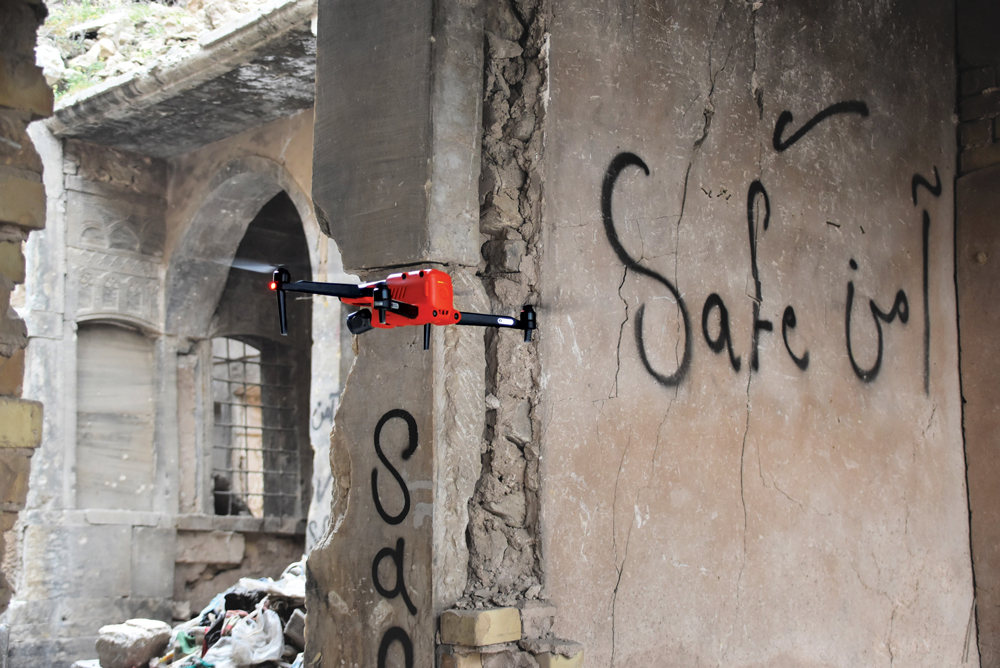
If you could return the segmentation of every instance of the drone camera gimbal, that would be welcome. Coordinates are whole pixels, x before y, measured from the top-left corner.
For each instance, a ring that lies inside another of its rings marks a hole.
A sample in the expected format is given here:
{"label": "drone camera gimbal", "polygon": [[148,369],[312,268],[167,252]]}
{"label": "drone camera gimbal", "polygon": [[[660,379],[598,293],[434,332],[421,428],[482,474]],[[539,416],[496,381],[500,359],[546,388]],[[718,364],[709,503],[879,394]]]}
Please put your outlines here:
{"label": "drone camera gimbal", "polygon": [[[287,318],[285,292],[298,292],[336,297],[346,304],[358,306],[359,310],[347,316],[347,325],[352,334],[358,335],[375,328],[386,329],[403,326],[424,325],[424,350],[429,349],[431,325],[457,325],[495,327],[524,330],[524,341],[530,342],[532,333],[537,327],[535,311],[531,305],[525,305],[517,319],[504,316],[456,311],[453,306],[453,287],[450,275],[435,268],[392,274],[383,280],[359,285],[302,281],[291,282],[290,273],[282,266],[274,271],[269,287],[277,294],[281,335],[287,335]],[[373,320],[373,311],[378,315]]]}

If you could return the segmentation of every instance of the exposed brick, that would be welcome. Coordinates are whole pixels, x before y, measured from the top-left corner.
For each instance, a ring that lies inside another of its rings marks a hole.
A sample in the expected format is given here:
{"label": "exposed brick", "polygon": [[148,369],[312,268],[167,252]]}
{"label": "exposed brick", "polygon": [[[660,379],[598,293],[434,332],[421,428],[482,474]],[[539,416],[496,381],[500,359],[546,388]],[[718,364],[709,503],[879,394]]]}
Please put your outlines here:
{"label": "exposed brick", "polygon": [[964,174],[969,172],[1000,163],[1000,143],[993,143],[986,146],[965,149],[960,155],[960,172]]}
{"label": "exposed brick", "polygon": [[52,91],[45,81],[41,69],[30,62],[22,62],[15,66],[9,62],[0,54],[0,105],[14,109],[30,112],[35,118],[44,118],[52,115],[54,100]]}
{"label": "exposed brick", "polygon": [[977,145],[986,144],[992,141],[993,127],[993,121],[990,119],[980,119],[963,123],[959,125],[959,141],[962,147],[967,147]]}
{"label": "exposed brick", "polygon": [[11,223],[29,229],[40,229],[44,227],[46,201],[43,183],[16,177],[6,177],[0,174],[0,222]]}
{"label": "exposed brick", "polygon": [[962,97],[976,95],[987,89],[996,85],[995,74],[995,69],[991,66],[984,67],[965,71],[960,74],[960,93]]}
{"label": "exposed brick", "polygon": [[26,499],[30,474],[30,464],[32,449],[0,449],[0,503],[5,509],[22,508]]}
{"label": "exposed brick", "polygon": [[0,356],[0,396],[5,396],[20,397],[22,392],[25,356],[25,352],[23,349],[16,352],[10,358],[6,357]]}
{"label": "exposed brick", "polygon": [[515,641],[521,638],[521,624],[519,611],[515,608],[495,608],[479,610],[448,610],[441,615],[440,622],[441,641],[445,644],[460,645],[474,647]]}
{"label": "exposed brick", "polygon": [[1000,113],[1000,90],[995,90],[987,93],[967,98],[961,101],[960,108],[960,120],[965,121],[986,118]]}
{"label": "exposed brick", "polygon": [[36,448],[41,441],[43,409],[41,403],[12,397],[0,397],[0,452],[5,448]]}
{"label": "exposed brick", "polygon": [[0,275],[1,275],[16,283],[23,283],[25,279],[25,261],[22,250],[21,243],[17,242],[0,242]]}

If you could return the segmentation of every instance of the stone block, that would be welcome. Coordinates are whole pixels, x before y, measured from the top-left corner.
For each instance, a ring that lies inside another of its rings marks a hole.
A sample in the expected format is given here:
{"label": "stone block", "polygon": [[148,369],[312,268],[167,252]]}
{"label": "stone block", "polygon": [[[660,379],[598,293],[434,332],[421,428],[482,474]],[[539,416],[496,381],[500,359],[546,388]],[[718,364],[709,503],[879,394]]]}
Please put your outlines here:
{"label": "stone block", "polygon": [[519,611],[515,608],[496,608],[479,610],[448,610],[441,615],[440,624],[441,639],[443,643],[476,647],[519,640],[521,636],[521,621]]}
{"label": "stone block", "polygon": [[11,357],[4,357],[0,356],[0,396],[5,396],[20,397],[22,393],[24,369],[25,353],[24,349],[16,351]]}
{"label": "stone block", "polygon": [[522,632],[525,637],[534,638],[543,638],[548,636],[551,632],[557,610],[555,606],[545,601],[531,600],[524,602],[521,607],[521,616]]}
{"label": "stone block", "polygon": [[993,91],[964,99],[960,104],[960,120],[965,121],[984,118],[1000,113],[1000,91]]}
{"label": "stone block", "polygon": [[102,627],[96,644],[96,648],[102,668],[130,668],[147,664],[151,658],[160,654],[170,640],[171,628],[168,624],[156,620],[132,619],[124,623]]}
{"label": "stone block", "polygon": [[32,449],[0,449],[0,505],[7,510],[22,508],[27,496]]}
{"label": "stone block", "polygon": [[500,241],[490,241],[483,245],[483,255],[489,262],[493,270],[511,273],[519,271],[521,262],[527,252],[526,243],[520,240],[504,240]]}
{"label": "stone block", "polygon": [[20,593],[28,600],[59,599],[66,601],[87,598],[106,599],[112,601],[130,596],[132,582],[131,573],[132,557],[131,550],[132,528],[127,526],[72,526],[30,525],[25,528],[23,544],[23,589]]}
{"label": "stone block", "polygon": [[41,182],[18,177],[0,178],[0,222],[9,223],[31,230],[43,228],[45,223],[46,201],[44,187]]}
{"label": "stone block", "polygon": [[177,535],[177,542],[176,563],[195,564],[209,563],[214,564],[236,566],[242,562],[245,551],[245,540],[242,534],[234,532],[215,531],[209,532],[187,532],[179,531]]}
{"label": "stone block", "polygon": [[534,655],[536,661],[540,668],[582,668],[583,664],[584,653],[582,649],[579,653],[571,657],[545,652]]}
{"label": "stone block", "polygon": [[176,531],[172,529],[164,529],[140,526],[133,529],[132,553],[132,587],[131,596],[149,598],[171,598],[173,591],[176,545]]}
{"label": "stone block", "polygon": [[0,397],[0,448],[34,448],[39,445],[42,433],[43,408],[41,403],[13,397]]}
{"label": "stone block", "polygon": [[1000,143],[993,143],[985,146],[965,149],[959,156],[960,166],[960,172],[964,174],[997,164],[1000,164]]}
{"label": "stone block", "polygon": [[482,659],[479,653],[460,654],[454,652],[453,648],[445,648],[441,651],[439,663],[439,668],[482,668]]}
{"label": "stone block", "polygon": [[32,62],[25,61],[17,64],[10,63],[0,54],[0,106],[30,112],[35,118],[44,118],[52,115],[54,100],[53,92],[46,83],[41,69]]}
{"label": "stone block", "polygon": [[16,283],[23,283],[25,279],[25,260],[20,242],[0,242],[0,275]]}
{"label": "stone block", "polygon": [[995,86],[995,74],[993,66],[988,66],[965,71],[960,74],[960,93],[962,97],[976,95],[989,88]]}

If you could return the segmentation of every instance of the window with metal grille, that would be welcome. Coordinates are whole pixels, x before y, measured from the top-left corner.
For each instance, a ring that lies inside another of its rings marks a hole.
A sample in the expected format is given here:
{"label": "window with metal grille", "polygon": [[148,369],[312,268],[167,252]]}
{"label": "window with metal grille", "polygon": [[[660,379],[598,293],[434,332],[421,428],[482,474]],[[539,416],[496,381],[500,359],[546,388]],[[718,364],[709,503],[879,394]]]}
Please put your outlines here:
{"label": "window with metal grille", "polygon": [[215,511],[216,515],[291,516],[297,514],[301,494],[296,412],[295,389],[291,382],[291,367],[282,348],[266,342],[259,349],[239,340],[219,337],[212,340],[214,421],[213,474]]}

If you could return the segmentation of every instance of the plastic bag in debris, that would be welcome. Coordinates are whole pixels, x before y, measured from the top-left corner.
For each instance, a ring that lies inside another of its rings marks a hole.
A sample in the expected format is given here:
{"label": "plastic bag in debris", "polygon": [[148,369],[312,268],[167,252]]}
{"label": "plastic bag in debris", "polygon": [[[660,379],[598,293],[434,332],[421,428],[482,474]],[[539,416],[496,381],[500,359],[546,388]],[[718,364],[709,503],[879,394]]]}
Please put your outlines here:
{"label": "plastic bag in debris", "polygon": [[256,665],[269,661],[277,661],[281,659],[284,648],[282,627],[280,617],[274,611],[265,609],[262,604],[252,613],[239,619],[233,627],[231,634],[220,638],[202,657],[204,662],[213,664],[217,668],[242,668]]}
{"label": "plastic bag in debris", "polygon": [[270,578],[263,578],[258,580],[247,578],[240,579],[238,586],[251,591],[263,591],[270,595],[276,595],[295,600],[304,604],[305,596],[305,559],[294,563],[286,568],[279,580],[275,581]]}
{"label": "plastic bag in debris", "polygon": [[225,611],[225,593],[221,593],[216,595],[206,607],[200,613],[197,624],[199,626],[211,626],[214,621]]}

